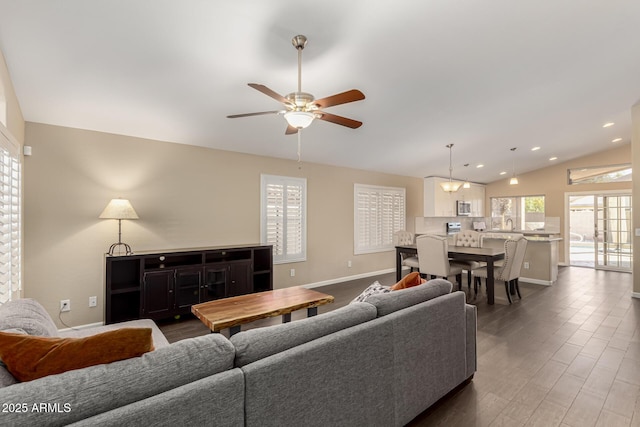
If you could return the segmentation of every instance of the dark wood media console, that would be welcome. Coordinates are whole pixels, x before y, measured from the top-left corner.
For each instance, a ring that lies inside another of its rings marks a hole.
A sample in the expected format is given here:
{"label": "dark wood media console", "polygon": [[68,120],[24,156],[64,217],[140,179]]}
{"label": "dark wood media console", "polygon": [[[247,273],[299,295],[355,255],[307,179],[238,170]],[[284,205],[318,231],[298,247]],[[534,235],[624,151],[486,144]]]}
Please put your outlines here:
{"label": "dark wood media console", "polygon": [[221,298],[271,290],[273,289],[273,269],[272,246],[262,245],[244,245],[168,251],[155,251],[126,256],[105,256],[106,274],[105,319],[106,324],[142,318],[160,319],[190,313],[192,305]]}

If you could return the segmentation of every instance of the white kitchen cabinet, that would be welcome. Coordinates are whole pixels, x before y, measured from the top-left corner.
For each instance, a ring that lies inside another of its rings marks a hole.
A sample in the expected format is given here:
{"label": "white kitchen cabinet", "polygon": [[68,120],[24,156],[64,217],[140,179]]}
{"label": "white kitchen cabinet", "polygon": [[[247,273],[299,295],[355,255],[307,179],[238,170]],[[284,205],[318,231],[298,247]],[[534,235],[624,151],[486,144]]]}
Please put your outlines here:
{"label": "white kitchen cabinet", "polygon": [[452,193],[448,193],[443,190],[440,183],[448,181],[448,178],[434,177],[426,177],[423,184],[424,190],[424,217],[453,217],[457,216],[456,209],[456,201],[462,200],[471,202],[471,210],[470,217],[484,217],[485,185],[472,183],[471,188],[467,189],[460,188],[457,192]]}

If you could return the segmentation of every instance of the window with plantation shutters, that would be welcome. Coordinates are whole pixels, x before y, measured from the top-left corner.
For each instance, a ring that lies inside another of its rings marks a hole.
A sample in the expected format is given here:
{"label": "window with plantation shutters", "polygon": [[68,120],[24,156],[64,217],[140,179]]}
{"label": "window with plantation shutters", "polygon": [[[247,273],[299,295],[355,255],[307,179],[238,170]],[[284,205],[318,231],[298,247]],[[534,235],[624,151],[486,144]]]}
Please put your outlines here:
{"label": "window with plantation shutters", "polygon": [[306,261],[306,179],[268,175],[261,175],[261,243],[273,245],[273,257],[274,263],[282,263]]}
{"label": "window with plantation shutters", "polygon": [[354,254],[360,254],[393,250],[393,236],[394,232],[405,229],[406,208],[404,188],[386,187],[355,184],[354,189]]}
{"label": "window with plantation shutters", "polygon": [[21,193],[20,189],[21,169],[19,151],[19,145],[8,133],[5,127],[0,126],[0,304],[20,296],[21,284]]}

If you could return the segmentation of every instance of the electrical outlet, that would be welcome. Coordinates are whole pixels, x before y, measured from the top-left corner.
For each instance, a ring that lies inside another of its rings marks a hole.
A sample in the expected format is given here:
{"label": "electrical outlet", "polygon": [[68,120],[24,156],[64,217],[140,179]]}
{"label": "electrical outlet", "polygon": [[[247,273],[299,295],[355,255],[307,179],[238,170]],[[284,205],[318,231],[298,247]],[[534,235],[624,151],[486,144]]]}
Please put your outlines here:
{"label": "electrical outlet", "polygon": [[97,296],[93,296],[89,297],[89,307],[96,307],[97,305]]}
{"label": "electrical outlet", "polygon": [[347,262],[347,267],[350,268],[352,267],[352,261],[350,260],[348,261]]}
{"label": "electrical outlet", "polygon": [[291,277],[295,277],[295,269],[290,269],[290,275]]}
{"label": "electrical outlet", "polygon": [[60,312],[66,312],[71,311],[70,302],[69,298],[65,300],[60,300]]}
{"label": "electrical outlet", "polygon": [[529,262],[524,262],[524,269],[529,269]]}

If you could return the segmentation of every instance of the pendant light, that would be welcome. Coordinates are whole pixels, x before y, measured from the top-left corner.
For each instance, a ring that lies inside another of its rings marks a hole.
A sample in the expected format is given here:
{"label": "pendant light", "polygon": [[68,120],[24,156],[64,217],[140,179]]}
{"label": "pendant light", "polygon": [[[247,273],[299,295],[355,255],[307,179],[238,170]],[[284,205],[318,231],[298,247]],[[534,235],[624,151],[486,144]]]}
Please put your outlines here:
{"label": "pendant light", "polygon": [[[467,189],[471,188],[471,185],[466,176],[465,179],[465,180],[462,187],[464,188],[462,189]],[[464,165],[466,169],[469,165],[469,163],[467,163],[465,164]]]}
{"label": "pendant light", "polygon": [[[511,178],[510,179],[509,184],[512,185],[516,185],[519,183],[515,173],[515,158],[514,156],[513,159],[513,173]],[[515,150],[518,149],[516,148],[518,147],[514,147],[510,149],[514,154],[515,157]]]}
{"label": "pendant light", "polygon": [[445,147],[449,148],[450,153],[449,172],[449,180],[445,182],[439,183],[444,191],[449,193],[456,192],[460,187],[463,184],[459,182],[454,182],[452,179],[452,148],[454,144],[449,144]]}

